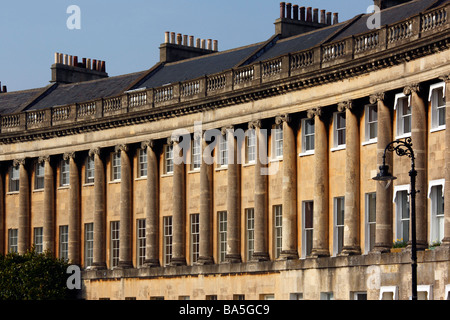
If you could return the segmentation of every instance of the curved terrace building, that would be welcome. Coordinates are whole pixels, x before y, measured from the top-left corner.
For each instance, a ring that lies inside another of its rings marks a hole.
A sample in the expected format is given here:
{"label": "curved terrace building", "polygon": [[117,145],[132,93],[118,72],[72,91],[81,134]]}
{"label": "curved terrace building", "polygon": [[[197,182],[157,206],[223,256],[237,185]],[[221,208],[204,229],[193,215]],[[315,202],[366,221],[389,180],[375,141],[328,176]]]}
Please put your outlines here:
{"label": "curved terrace building", "polygon": [[416,156],[416,234],[418,253],[418,292],[421,299],[447,299],[450,289],[450,132],[446,129],[450,74],[449,0],[375,1],[382,11],[339,22],[337,14],[281,2],[280,18],[275,21],[275,34],[267,41],[221,52],[216,41],[198,39],[169,32],[160,48],[161,61],[149,70],[109,78],[104,62],[56,53],[51,82],[48,87],[0,94],[0,252],[16,251],[22,253],[34,246],[38,252],[48,250],[82,268],[82,297],[88,299],[408,299],[411,295],[411,268],[410,159],[388,152],[386,162],[397,179],[387,187],[375,181],[386,145],[396,139],[411,138]]}

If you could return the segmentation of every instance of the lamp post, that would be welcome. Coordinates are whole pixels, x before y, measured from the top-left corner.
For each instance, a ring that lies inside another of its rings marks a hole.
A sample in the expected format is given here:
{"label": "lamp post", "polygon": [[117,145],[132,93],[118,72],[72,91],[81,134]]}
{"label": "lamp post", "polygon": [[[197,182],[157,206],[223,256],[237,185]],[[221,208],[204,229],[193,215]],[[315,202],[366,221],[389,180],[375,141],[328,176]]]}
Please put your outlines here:
{"label": "lamp post", "polygon": [[411,138],[405,138],[407,139],[392,141],[386,147],[383,156],[383,162],[379,169],[381,171],[372,179],[381,182],[390,182],[397,179],[389,173],[389,167],[386,163],[386,153],[395,151],[398,156],[408,156],[411,160],[411,170],[409,174],[411,182],[411,212],[410,216],[411,220],[411,256],[412,264],[411,262],[412,272],[412,300],[417,300],[417,256],[416,233],[416,215],[415,200],[417,191],[415,189],[417,172],[415,169],[415,159],[414,152],[412,148],[412,142]]}

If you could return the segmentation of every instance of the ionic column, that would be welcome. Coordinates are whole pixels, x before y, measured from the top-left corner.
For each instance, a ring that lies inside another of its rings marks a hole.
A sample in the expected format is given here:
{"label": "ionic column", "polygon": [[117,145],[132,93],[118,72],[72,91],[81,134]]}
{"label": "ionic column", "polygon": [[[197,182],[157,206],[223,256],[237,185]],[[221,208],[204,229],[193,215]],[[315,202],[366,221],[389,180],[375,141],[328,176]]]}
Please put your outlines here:
{"label": "ionic column", "polygon": [[54,183],[54,170],[51,164],[51,159],[49,155],[44,157],[40,157],[38,161],[40,163],[44,162],[44,217],[43,240],[43,249],[44,251],[48,250],[54,253],[55,251],[55,223],[54,204],[55,200]]}
{"label": "ionic column", "polygon": [[227,250],[225,258],[226,262],[231,263],[237,263],[241,262],[241,256],[239,250],[240,236],[239,219],[240,210],[239,201],[240,200],[239,193],[240,188],[239,177],[239,165],[237,159],[237,144],[234,135],[234,128],[232,127],[222,128],[222,134],[227,136],[228,163],[227,174]]}
{"label": "ionic column", "polygon": [[444,92],[446,101],[446,126],[449,126],[449,127],[445,132],[445,172],[444,170],[445,177],[444,200],[444,237],[442,241],[441,247],[448,250],[450,246],[450,80],[450,75],[441,78],[446,82],[446,92]]}
{"label": "ionic column", "polygon": [[141,148],[147,150],[147,178],[146,201],[147,212],[146,213],[146,256],[144,264],[149,267],[160,267],[159,256],[159,201],[158,203],[159,195],[158,189],[159,184],[158,177],[158,160],[155,151],[155,142],[152,140],[141,143]]}
{"label": "ionic column", "polygon": [[213,163],[212,150],[209,143],[206,140],[203,134],[202,141],[202,160],[200,170],[200,204],[199,221],[200,225],[199,250],[199,255],[197,263],[201,265],[213,264],[214,262],[212,251],[212,234],[211,230],[212,226],[212,214],[213,206],[212,208],[213,198]]}
{"label": "ionic column", "polygon": [[93,259],[92,268],[97,270],[106,269],[106,218],[105,207],[106,209],[105,200],[105,171],[103,159],[101,157],[101,148],[96,148],[89,151],[89,155],[90,157],[94,156],[94,197],[95,201],[94,210],[94,236]]}
{"label": "ionic column", "polygon": [[14,160],[14,166],[19,165],[19,210],[18,214],[19,218],[18,243],[18,253],[23,254],[30,249],[30,189],[28,172],[26,166],[26,159],[20,159],[18,160]]}
{"label": "ionic column", "polygon": [[178,140],[173,140],[174,169],[173,174],[173,227],[172,258],[170,264],[173,266],[177,266],[186,265],[185,248],[185,205],[186,207],[185,198],[185,164],[183,150]]}
{"label": "ionic column", "polygon": [[268,211],[267,186],[268,188],[267,171],[268,158],[267,153],[267,130],[262,129],[261,121],[253,121],[251,125],[255,130],[256,142],[256,156],[254,174],[255,179],[254,208],[254,213],[255,217],[254,224],[254,252],[252,256],[252,261],[265,261],[270,260],[267,241],[268,237],[267,227]]}
{"label": "ionic column", "polygon": [[132,212],[131,189],[131,165],[128,153],[128,145],[119,145],[115,147],[115,152],[120,152],[121,158],[121,171],[120,194],[120,225],[119,236],[120,240],[119,253],[119,259],[118,268],[133,268],[132,259]]}
{"label": "ionic column", "polygon": [[[392,196],[393,188],[391,184],[386,190],[380,183],[376,183],[376,221],[375,242],[373,252],[389,252],[392,245]],[[378,117],[377,128],[378,135],[377,140],[377,168],[383,164],[383,155],[386,147],[392,140],[392,121],[389,107],[385,103],[385,93],[378,93],[370,97],[370,103],[374,104],[377,103],[377,113]],[[386,163],[392,170],[392,153],[388,152],[386,155]]]}
{"label": "ionic column", "polygon": [[341,255],[350,255],[361,254],[361,251],[359,241],[359,227],[360,193],[360,163],[359,159],[360,153],[359,132],[358,119],[354,112],[352,100],[339,104],[338,109],[341,112],[345,110],[346,114],[346,162],[345,166],[346,170],[345,177],[345,203],[344,226],[344,241]]}
{"label": "ionic column", "polygon": [[69,209],[68,211],[69,219],[68,250],[68,258],[71,264],[81,265],[81,227],[80,204],[80,182],[78,165],[75,160],[75,151],[70,153],[65,153],[63,157],[64,160],[69,160]]}
{"label": "ionic column", "polygon": [[329,250],[328,236],[329,228],[329,211],[328,207],[329,203],[328,158],[328,148],[327,129],[326,124],[323,118],[323,112],[322,108],[317,108],[312,110],[308,111],[308,117],[315,117],[315,156],[314,179],[314,199],[313,222],[313,245],[311,257],[326,257],[330,255]]}
{"label": "ionic column", "polygon": [[282,183],[282,249],[280,258],[285,260],[294,259],[298,259],[297,236],[297,156],[295,132],[291,125],[291,118],[289,114],[287,114],[276,117],[276,125],[282,124],[283,128],[283,160]]}
{"label": "ionic column", "polygon": [[424,100],[420,94],[420,84],[414,84],[404,88],[404,95],[411,95],[411,136],[416,160],[415,161],[415,168],[417,172],[416,183],[416,190],[420,191],[416,195],[416,230],[417,250],[423,250],[428,247],[427,228],[428,225],[427,220],[427,192],[428,188],[427,175],[427,111],[428,107]]}

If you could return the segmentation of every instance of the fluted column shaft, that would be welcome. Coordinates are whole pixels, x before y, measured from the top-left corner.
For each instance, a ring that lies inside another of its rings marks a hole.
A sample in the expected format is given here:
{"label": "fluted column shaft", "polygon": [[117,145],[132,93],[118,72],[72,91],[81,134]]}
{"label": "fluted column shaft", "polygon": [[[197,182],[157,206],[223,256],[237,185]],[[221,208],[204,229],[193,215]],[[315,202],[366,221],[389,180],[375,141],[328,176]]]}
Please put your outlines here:
{"label": "fluted column shaft", "polygon": [[329,250],[328,236],[329,218],[328,214],[329,212],[328,206],[329,202],[328,161],[328,144],[326,123],[324,121],[321,108],[317,108],[309,112],[309,117],[315,116],[315,156],[314,179],[314,198],[313,221],[313,247],[311,255],[313,257],[321,257],[330,255]]}
{"label": "fluted column shaft", "polygon": [[[375,242],[373,250],[375,252],[388,252],[392,246],[392,193],[393,188],[391,184],[386,190],[380,183],[376,183],[376,221]],[[378,134],[377,139],[377,168],[383,164],[383,155],[386,147],[392,140],[392,122],[390,109],[385,102],[385,93],[378,93],[370,97],[370,102],[373,104],[377,103],[377,117],[378,115],[377,130]],[[386,155],[386,159],[385,163],[392,169],[392,153],[388,152]]]}
{"label": "fluted column shaft", "polygon": [[295,133],[292,127],[290,116],[287,114],[276,118],[276,124],[282,124],[283,132],[283,158],[282,181],[282,244],[281,259],[298,259],[297,236],[297,163],[296,161],[297,157]]}
{"label": "fluted column shaft", "polygon": [[118,268],[129,268],[133,267],[132,260],[132,202],[131,194],[132,190],[131,179],[131,164],[128,152],[128,145],[118,145],[115,150],[116,152],[120,152],[121,158],[121,171],[120,194],[120,225],[119,236],[120,240],[119,251],[119,259]]}
{"label": "fluted column shaft", "polygon": [[15,165],[19,165],[19,219],[18,242],[18,253],[21,254],[25,253],[26,251],[30,249],[30,189],[28,172],[26,166],[25,159],[15,160]]}
{"label": "fluted column shaft", "polygon": [[173,176],[173,231],[172,254],[171,265],[175,266],[186,265],[185,248],[185,181],[185,164],[183,151],[179,142],[173,140],[174,167]]}
{"label": "fluted column shaft", "polygon": [[444,237],[442,241],[442,247],[448,249],[450,246],[450,75],[443,77],[443,79],[446,83],[446,92],[444,92],[446,101],[446,124],[449,128],[445,132],[445,156],[444,154],[445,162],[445,177],[444,200]]}
{"label": "fluted column shaft", "polygon": [[75,160],[75,153],[64,154],[64,160],[69,160],[69,218],[68,249],[68,258],[71,264],[81,265],[81,227],[80,204],[80,182],[78,165]]}
{"label": "fluted column shaft", "polygon": [[159,198],[158,163],[156,154],[154,141],[149,141],[142,144],[142,149],[146,148],[147,154],[147,175],[146,204],[147,208],[146,219],[146,258],[144,262],[145,265],[151,267],[156,267],[160,266],[159,259]]}
{"label": "fluted column shaft", "polygon": [[54,170],[51,164],[51,160],[50,156],[49,156],[38,159],[44,162],[44,217],[43,240],[43,250],[46,251],[48,250],[54,253],[55,251],[55,209],[54,201],[55,203],[54,181]]}
{"label": "fluted column shaft", "polygon": [[94,196],[95,200],[94,211],[94,236],[93,259],[92,267],[96,269],[106,269],[106,229],[105,196],[105,170],[100,148],[97,148],[90,151],[89,155],[94,157]]}
{"label": "fluted column shaft", "polygon": [[360,154],[359,145],[360,145],[358,119],[354,112],[353,103],[352,101],[347,101],[339,106],[339,109],[345,110],[346,114],[346,162],[345,167],[346,171],[345,176],[345,204],[344,227],[344,239],[342,255],[351,255],[360,254],[361,252],[359,241],[359,229],[360,193],[360,162],[359,158]]}
{"label": "fluted column shaft", "polygon": [[416,231],[417,249],[423,249],[427,248],[427,211],[427,192],[428,188],[427,175],[427,107],[423,99],[420,94],[420,86],[415,84],[404,88],[404,93],[407,95],[411,95],[411,135],[415,157],[415,168],[417,172],[416,183],[416,190],[420,191],[416,195]]}
{"label": "fluted column shaft", "polygon": [[268,251],[267,234],[268,205],[267,202],[267,189],[268,185],[267,166],[268,161],[267,150],[267,130],[263,130],[261,127],[261,121],[254,121],[252,124],[255,130],[256,142],[256,154],[254,178],[255,178],[254,205],[254,252],[252,256],[252,261],[266,261],[270,259]]}
{"label": "fluted column shaft", "polygon": [[202,140],[202,160],[200,170],[200,205],[199,220],[200,226],[199,249],[199,257],[197,263],[200,264],[212,264],[214,263],[212,251],[212,235],[211,230],[212,226],[211,222],[212,216],[212,206],[213,184],[213,164],[210,146],[203,135]]}
{"label": "fluted column shaft", "polygon": [[237,159],[237,144],[234,135],[234,127],[230,127],[223,130],[223,134],[227,135],[228,164],[227,177],[227,248],[225,260],[230,263],[236,263],[241,262],[241,256],[239,250],[240,238],[239,229],[239,215],[240,211],[239,200],[240,200],[239,193],[240,188],[239,177],[239,165]]}

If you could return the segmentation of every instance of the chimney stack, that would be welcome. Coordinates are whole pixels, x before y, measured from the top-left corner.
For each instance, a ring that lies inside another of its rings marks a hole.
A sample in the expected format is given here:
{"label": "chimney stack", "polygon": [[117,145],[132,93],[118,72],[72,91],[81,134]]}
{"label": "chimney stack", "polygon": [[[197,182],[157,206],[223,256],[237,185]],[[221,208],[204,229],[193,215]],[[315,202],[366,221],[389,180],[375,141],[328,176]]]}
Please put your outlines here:
{"label": "chimney stack", "polygon": [[1,83],[0,81],[0,93],[7,93],[7,86],[5,85],[4,84],[2,88]]}
{"label": "chimney stack", "polygon": [[99,60],[97,59],[83,58],[81,63],[78,62],[78,57],[66,54],[58,53],[54,54],[55,63],[51,66],[52,74],[52,78],[51,82],[62,83],[73,83],[94,80],[108,77],[106,70],[105,61]]}

